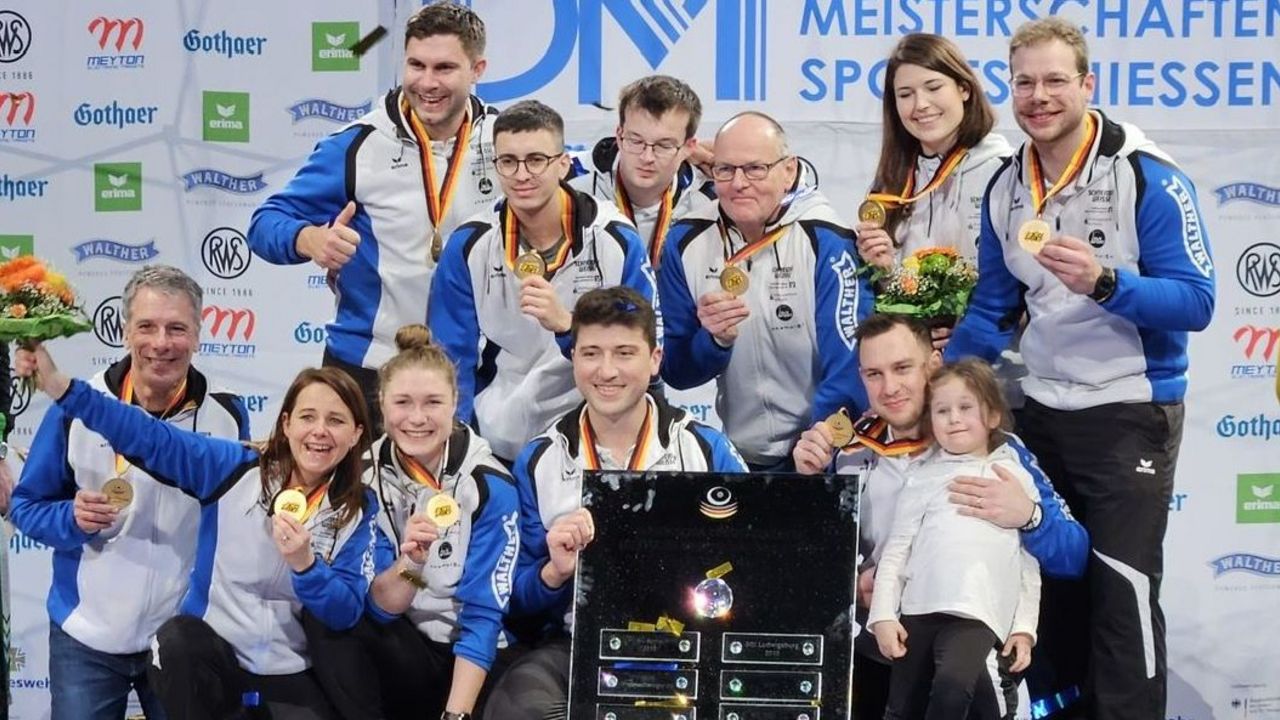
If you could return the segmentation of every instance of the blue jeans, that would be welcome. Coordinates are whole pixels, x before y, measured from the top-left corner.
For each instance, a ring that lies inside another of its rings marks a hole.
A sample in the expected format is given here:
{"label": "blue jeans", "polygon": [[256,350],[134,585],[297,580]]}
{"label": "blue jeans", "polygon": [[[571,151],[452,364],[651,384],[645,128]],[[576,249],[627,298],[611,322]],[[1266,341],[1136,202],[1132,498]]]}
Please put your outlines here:
{"label": "blue jeans", "polygon": [[51,623],[49,641],[50,688],[52,700],[52,720],[122,720],[125,716],[128,696],[131,689],[136,690],[147,720],[165,720],[163,709],[149,686],[146,672],[150,655],[149,651],[134,654],[114,655],[97,651],[72,638],[55,623]]}

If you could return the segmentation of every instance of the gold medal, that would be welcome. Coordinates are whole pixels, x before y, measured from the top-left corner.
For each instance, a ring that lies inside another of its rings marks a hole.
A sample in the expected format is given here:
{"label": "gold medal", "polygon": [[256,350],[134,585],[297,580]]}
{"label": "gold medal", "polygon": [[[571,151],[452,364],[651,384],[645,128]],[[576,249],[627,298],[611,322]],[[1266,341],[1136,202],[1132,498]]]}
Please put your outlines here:
{"label": "gold medal", "polygon": [[280,492],[276,497],[273,503],[273,509],[275,513],[291,516],[297,521],[302,522],[307,510],[307,496],[297,489],[287,489]]}
{"label": "gold medal", "polygon": [[433,262],[438,262],[442,253],[443,247],[443,239],[441,234],[438,229],[433,229],[430,241],[430,257]]}
{"label": "gold medal", "polygon": [[1018,241],[1021,247],[1034,256],[1040,253],[1045,242],[1049,240],[1051,232],[1050,225],[1043,220],[1036,218],[1024,222],[1020,227],[1018,233]]}
{"label": "gold medal", "polygon": [[534,276],[541,277],[545,275],[547,266],[545,261],[539,253],[531,251],[522,254],[516,259],[515,268],[515,273],[517,278],[522,280],[525,278]]}
{"label": "gold medal", "polygon": [[133,490],[131,484],[122,477],[114,477],[106,481],[102,488],[102,493],[106,495],[108,504],[118,509],[122,509],[128,506],[131,502],[133,498]]}
{"label": "gold medal", "polygon": [[832,435],[832,444],[837,449],[843,448],[852,442],[854,435],[854,427],[851,419],[845,412],[841,411],[832,414],[824,420]]}
{"label": "gold medal", "polygon": [[458,521],[460,513],[460,506],[453,497],[440,492],[429,499],[426,506],[426,515],[438,528],[443,529],[452,525]]}
{"label": "gold medal", "polygon": [[868,199],[861,203],[858,209],[858,215],[859,221],[873,224],[877,227],[884,227],[886,219],[886,209],[883,204],[875,200]]}
{"label": "gold medal", "polygon": [[748,274],[736,265],[727,265],[720,274],[719,279],[720,284],[723,290],[735,296],[740,296],[746,293],[750,283]]}

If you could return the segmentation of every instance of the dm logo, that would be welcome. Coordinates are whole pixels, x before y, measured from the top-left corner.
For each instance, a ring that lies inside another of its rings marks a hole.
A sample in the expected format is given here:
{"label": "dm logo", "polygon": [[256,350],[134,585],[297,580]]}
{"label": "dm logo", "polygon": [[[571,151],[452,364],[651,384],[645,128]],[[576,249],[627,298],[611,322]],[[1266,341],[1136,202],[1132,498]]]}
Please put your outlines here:
{"label": "dm logo", "polygon": [[0,64],[4,64],[16,62],[24,57],[30,47],[32,39],[31,27],[22,15],[8,10],[0,10]]}
{"label": "dm logo", "polygon": [[94,206],[96,212],[138,211],[142,209],[142,179],[141,163],[96,163],[94,167]]}
{"label": "dm logo", "polygon": [[1245,291],[1256,297],[1270,297],[1280,293],[1280,246],[1266,242],[1254,244],[1243,251],[1238,260],[1236,270],[1238,282]]}
{"label": "dm logo", "polygon": [[229,280],[242,276],[249,267],[252,256],[245,237],[240,231],[229,227],[219,227],[206,234],[201,246],[201,256],[203,264],[208,271],[219,278]]}
{"label": "dm logo", "polygon": [[139,69],[144,67],[145,56],[139,53],[144,36],[145,24],[142,19],[135,17],[124,19],[99,16],[89,22],[87,29],[90,35],[96,39],[98,48],[103,54],[87,56],[87,68],[91,70],[110,69]]}
{"label": "dm logo", "polygon": [[[579,102],[584,105],[603,101],[602,70],[606,63],[603,46],[603,15],[607,12],[651,68],[657,70],[711,0],[684,0],[680,3],[637,0],[552,0],[553,31],[547,50],[532,66],[512,77],[480,84],[476,93],[488,101],[495,102],[536,94],[561,74],[576,52],[578,63]],[[715,100],[758,101],[765,99],[766,37],[768,0],[715,0]]]}
{"label": "dm logo", "polygon": [[94,311],[92,321],[95,335],[100,342],[109,347],[118,349],[123,347],[124,333],[124,326],[121,302],[121,296],[117,295],[103,300]]}
{"label": "dm logo", "polygon": [[241,92],[229,92],[203,91],[203,114],[202,137],[205,142],[236,142],[245,143],[250,141],[249,111],[250,107],[249,94]]}
{"label": "dm logo", "polygon": [[360,38],[359,31],[359,22],[312,22],[312,70],[316,72],[355,71],[360,70],[360,59],[351,49]]}

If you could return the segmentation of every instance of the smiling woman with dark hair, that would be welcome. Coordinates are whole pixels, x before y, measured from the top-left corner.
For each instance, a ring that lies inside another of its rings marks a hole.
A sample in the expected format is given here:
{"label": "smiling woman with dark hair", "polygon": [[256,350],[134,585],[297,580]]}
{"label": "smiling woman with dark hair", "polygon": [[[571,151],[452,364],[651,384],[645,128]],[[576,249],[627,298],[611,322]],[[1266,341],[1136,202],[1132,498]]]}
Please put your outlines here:
{"label": "smiling woman with dark hair", "polygon": [[369,422],[361,391],[346,373],[334,368],[304,369],[287,390],[276,425],[262,449],[180,429],[117,401],[60,372],[43,346],[17,352],[15,372],[34,379],[67,417],[102,435],[116,451],[163,484],[174,485],[201,502],[195,565],[179,615],[161,625],[152,644],[150,679],[170,719],[221,717],[242,706],[288,706],[297,718],[329,718],[331,711],[309,669],[311,663],[301,618],[308,613],[336,631],[353,627],[362,614],[373,565],[375,496],[361,484],[361,459],[369,449]]}

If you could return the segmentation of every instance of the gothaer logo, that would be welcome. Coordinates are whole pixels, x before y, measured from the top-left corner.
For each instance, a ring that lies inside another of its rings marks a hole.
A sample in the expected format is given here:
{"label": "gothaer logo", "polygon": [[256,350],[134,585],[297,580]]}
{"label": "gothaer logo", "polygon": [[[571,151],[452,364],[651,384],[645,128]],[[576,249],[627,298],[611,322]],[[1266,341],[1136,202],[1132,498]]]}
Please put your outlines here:
{"label": "gothaer logo", "polygon": [[312,70],[317,72],[356,71],[360,70],[360,59],[351,49],[360,38],[359,31],[359,22],[312,22]]}
{"label": "gothaer logo", "polygon": [[142,178],[141,163],[99,163],[94,165],[94,202],[95,212],[138,211],[142,209]]}
{"label": "gothaer logo", "polygon": [[231,92],[203,91],[203,139],[208,142],[250,142],[250,126],[249,121],[250,101],[248,93]]}

